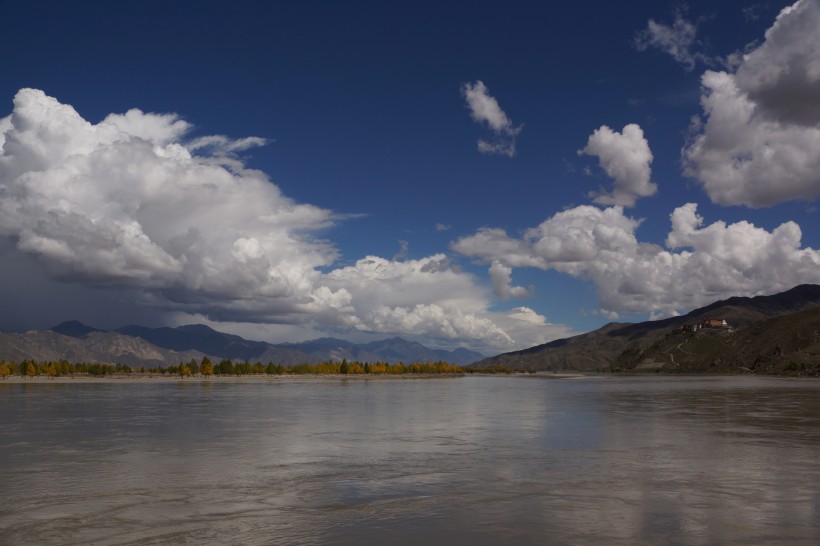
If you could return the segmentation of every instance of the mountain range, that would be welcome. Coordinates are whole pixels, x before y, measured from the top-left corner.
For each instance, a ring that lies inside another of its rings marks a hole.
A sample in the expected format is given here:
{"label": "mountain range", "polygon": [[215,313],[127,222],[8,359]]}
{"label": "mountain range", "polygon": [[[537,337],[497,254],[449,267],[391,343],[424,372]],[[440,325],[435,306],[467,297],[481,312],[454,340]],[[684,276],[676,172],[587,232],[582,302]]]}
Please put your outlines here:
{"label": "mountain range", "polygon": [[[517,369],[546,370],[603,371],[644,369],[684,372],[751,370],[767,373],[778,373],[796,366],[804,370],[820,365],[820,327],[818,319],[820,306],[820,285],[801,285],[782,293],[768,296],[729,298],[692,311],[683,316],[639,323],[610,323],[595,331],[522,350],[506,353],[476,362],[472,366],[478,368],[504,367]],[[708,319],[725,319],[731,329],[715,330],[719,335],[687,335],[678,331],[683,325],[699,323]]]}
{"label": "mountain range", "polygon": [[[332,338],[323,338],[297,343],[271,344],[217,331],[205,325],[151,328],[132,324],[113,331],[105,331],[74,321],[64,322],[49,330],[23,333],[0,333],[0,360],[23,360],[122,363],[134,367],[158,367],[204,357],[290,365],[344,360],[366,362],[410,363],[440,361],[482,369],[495,367],[532,370],[615,371],[624,370],[690,372],[717,371],[723,372],[752,371],[763,373],[799,372],[820,373],[820,285],[801,285],[782,293],[768,296],[729,298],[692,311],[686,315],[639,323],[610,323],[595,331],[488,358],[476,352],[461,348],[451,351],[430,349],[419,343],[397,337],[363,344]],[[732,327],[694,334],[681,331],[682,326],[700,323],[708,319],[723,319]]]}
{"label": "mountain range", "polygon": [[396,337],[364,344],[357,344],[340,339],[324,338],[297,343],[272,344],[260,341],[247,340],[239,336],[220,332],[204,325],[153,328],[135,325],[126,326],[113,331],[105,331],[74,321],[66,321],[46,331],[33,331],[25,333],[0,333],[0,359],[19,361],[30,358],[39,361],[54,361],[65,359],[74,362],[100,362],[152,367],[171,365],[207,356],[213,360],[225,359],[290,365],[347,360],[365,362],[409,363],[442,361],[463,366],[484,357],[479,353],[461,348],[452,351],[431,349],[419,343]]}

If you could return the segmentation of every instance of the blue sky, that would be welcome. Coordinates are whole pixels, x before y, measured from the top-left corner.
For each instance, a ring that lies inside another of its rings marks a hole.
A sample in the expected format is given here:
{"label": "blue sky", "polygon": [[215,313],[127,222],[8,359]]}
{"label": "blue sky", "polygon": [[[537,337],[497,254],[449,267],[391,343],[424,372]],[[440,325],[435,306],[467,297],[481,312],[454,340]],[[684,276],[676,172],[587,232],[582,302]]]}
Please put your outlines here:
{"label": "blue sky", "polygon": [[594,329],[611,320],[635,321],[681,313],[725,296],[773,293],[803,282],[820,282],[820,231],[816,206],[820,187],[820,18],[816,1],[797,2],[635,3],[565,6],[483,3],[416,2],[402,6],[372,2],[44,2],[1,2],[3,60],[0,173],[2,280],[3,330],[41,328],[74,317],[104,328],[138,322],[158,325],[197,322],[268,341],[293,341],[326,335],[364,340],[399,334],[435,346],[468,346],[490,354]]}

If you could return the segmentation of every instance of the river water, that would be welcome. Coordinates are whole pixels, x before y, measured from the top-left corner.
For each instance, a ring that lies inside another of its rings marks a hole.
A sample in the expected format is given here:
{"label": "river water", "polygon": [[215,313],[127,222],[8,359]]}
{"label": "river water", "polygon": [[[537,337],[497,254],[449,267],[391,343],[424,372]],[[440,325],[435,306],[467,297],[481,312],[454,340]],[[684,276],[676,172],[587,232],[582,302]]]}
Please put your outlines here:
{"label": "river water", "polygon": [[557,380],[539,376],[390,380],[291,380],[240,382],[0,384],[0,544],[569,544],[820,544],[820,381],[734,377],[713,378],[595,377],[579,380]]}

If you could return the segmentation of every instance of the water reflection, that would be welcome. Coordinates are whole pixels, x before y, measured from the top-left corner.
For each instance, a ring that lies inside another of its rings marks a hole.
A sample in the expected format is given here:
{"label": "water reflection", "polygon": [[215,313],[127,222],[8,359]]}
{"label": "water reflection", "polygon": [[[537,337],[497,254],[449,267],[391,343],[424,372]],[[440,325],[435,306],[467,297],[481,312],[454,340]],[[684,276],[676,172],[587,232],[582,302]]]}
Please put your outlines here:
{"label": "water reflection", "polygon": [[684,379],[610,378],[570,381],[503,377],[396,381],[290,381],[253,383],[85,384],[0,384],[0,413],[8,424],[0,430],[0,455],[5,471],[0,487],[0,541],[4,544],[153,544],[160,543],[417,544],[421,542],[623,544],[820,543],[820,382],[751,378]]}

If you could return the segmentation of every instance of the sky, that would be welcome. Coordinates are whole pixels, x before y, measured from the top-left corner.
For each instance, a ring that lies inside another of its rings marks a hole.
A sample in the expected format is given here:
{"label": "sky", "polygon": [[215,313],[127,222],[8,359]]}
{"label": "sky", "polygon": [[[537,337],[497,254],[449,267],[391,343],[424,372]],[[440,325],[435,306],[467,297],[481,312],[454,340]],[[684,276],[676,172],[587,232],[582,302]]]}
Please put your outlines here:
{"label": "sky", "polygon": [[154,326],[201,323],[252,339],[286,343],[328,336],[363,341],[399,336],[439,348],[468,347],[488,355],[528,347],[595,329],[611,321],[634,322],[673,316],[727,297],[777,293],[803,283],[820,283],[820,0],[776,1],[582,3],[557,6],[531,2],[171,2],[0,2],[0,71],[0,330],[25,331],[75,319],[106,330],[133,323]]}

